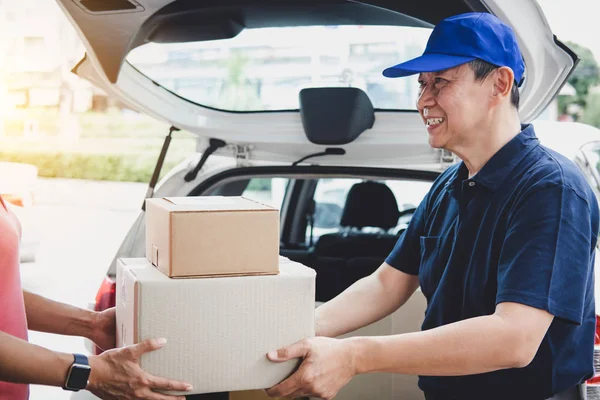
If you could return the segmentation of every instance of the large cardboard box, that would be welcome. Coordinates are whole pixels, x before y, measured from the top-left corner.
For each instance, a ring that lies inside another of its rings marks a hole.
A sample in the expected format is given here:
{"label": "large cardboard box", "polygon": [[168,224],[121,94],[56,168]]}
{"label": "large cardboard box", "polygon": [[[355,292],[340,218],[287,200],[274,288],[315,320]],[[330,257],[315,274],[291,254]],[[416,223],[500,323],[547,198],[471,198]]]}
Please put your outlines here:
{"label": "large cardboard box", "polygon": [[204,197],[179,197],[146,199],[146,258],[170,277],[188,277],[212,275],[243,275],[278,274],[279,232],[279,211],[275,208],[241,197],[206,196]]}
{"label": "large cardboard box", "polygon": [[141,367],[151,374],[189,382],[195,387],[193,393],[206,393],[260,389],[269,388],[289,376],[297,366],[297,361],[293,360],[279,364],[270,362],[266,357],[266,352],[292,344],[302,339],[314,336],[315,273],[312,269],[281,257],[279,275],[270,275],[183,279],[171,279],[156,269],[144,258],[118,260],[117,275],[117,346],[130,345],[149,338],[167,338],[167,345],[158,351],[144,355],[141,360]]}

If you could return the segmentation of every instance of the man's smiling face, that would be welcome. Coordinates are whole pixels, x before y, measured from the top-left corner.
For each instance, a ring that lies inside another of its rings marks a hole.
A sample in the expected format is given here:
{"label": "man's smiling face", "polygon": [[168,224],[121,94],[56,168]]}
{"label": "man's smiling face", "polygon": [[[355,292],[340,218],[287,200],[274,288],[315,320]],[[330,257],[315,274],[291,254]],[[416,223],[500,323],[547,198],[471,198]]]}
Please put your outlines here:
{"label": "man's smiling face", "polygon": [[493,74],[482,81],[476,81],[474,71],[466,64],[443,71],[422,73],[419,76],[420,94],[417,103],[417,107],[427,128],[429,135],[429,144],[435,148],[444,148],[450,150],[470,141],[477,136],[477,131],[485,125],[485,120],[490,110],[490,97],[493,91],[493,79],[489,79]]}

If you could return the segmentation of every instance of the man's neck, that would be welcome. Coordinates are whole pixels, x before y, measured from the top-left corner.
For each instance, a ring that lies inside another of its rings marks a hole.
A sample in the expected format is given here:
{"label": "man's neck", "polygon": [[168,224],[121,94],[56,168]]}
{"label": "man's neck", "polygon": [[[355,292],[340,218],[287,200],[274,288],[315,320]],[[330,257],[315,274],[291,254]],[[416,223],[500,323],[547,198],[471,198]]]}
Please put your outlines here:
{"label": "man's neck", "polygon": [[477,174],[492,157],[497,152],[521,131],[521,126],[517,112],[512,112],[500,118],[492,118],[486,126],[481,128],[476,137],[471,143],[466,143],[462,146],[456,149],[451,149],[465,164],[469,172],[469,179]]}

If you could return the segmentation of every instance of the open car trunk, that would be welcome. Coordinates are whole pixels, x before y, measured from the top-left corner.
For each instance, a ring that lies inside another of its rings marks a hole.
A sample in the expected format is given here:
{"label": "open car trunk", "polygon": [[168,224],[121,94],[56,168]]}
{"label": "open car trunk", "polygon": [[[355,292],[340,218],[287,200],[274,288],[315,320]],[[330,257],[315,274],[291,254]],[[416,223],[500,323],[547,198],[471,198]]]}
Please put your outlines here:
{"label": "open car trunk", "polygon": [[[269,109],[258,108],[224,109],[213,103],[196,100],[169,83],[169,68],[164,69],[164,75],[154,75],[152,70],[138,65],[130,54],[144,50],[199,43],[206,49],[222,47],[230,41],[262,29],[304,26],[339,27],[351,26],[363,29],[366,37],[368,27],[406,27],[426,30],[445,17],[467,11],[485,11],[493,13],[513,27],[519,39],[526,66],[525,81],[521,89],[521,117],[523,122],[531,121],[546,107],[558,92],[577,63],[577,57],[553,36],[540,8],[534,0],[452,0],[394,1],[382,0],[355,2],[338,0],[320,1],[241,1],[201,2],[190,0],[57,0],[79,33],[87,49],[87,55],[74,70],[80,75],[133,108],[198,135],[199,149],[204,151],[212,137],[228,144],[214,153],[238,158],[241,148],[249,159],[292,163],[309,154],[324,151],[324,146],[307,140],[298,105]],[[440,153],[429,148],[424,128],[418,114],[404,109],[388,109],[367,86],[365,90],[374,103],[375,123],[361,135],[343,146],[344,155],[323,155],[318,162],[327,165],[413,166],[439,162]],[[199,71],[209,71],[200,54],[185,60]],[[374,67],[372,74],[380,74],[381,69]],[[392,89],[385,98],[394,97]],[[384,36],[376,43],[390,39]],[[254,47],[261,42],[251,42]],[[153,68],[160,61],[154,60]]]}

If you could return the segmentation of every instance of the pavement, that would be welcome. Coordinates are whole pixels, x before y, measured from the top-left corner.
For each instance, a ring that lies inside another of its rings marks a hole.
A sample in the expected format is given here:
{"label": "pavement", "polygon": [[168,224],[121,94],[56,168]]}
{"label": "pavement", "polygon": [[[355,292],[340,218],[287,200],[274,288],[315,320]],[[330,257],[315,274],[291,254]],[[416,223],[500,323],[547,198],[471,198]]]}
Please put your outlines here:
{"label": "pavement", "polygon": [[[22,228],[35,230],[35,236],[39,241],[35,262],[21,264],[22,282],[24,289],[55,300],[85,308],[94,300],[96,292],[113,257],[125,235],[139,213],[147,188],[147,184],[59,179],[39,179],[36,190],[35,203],[27,212],[27,224]],[[82,338],[61,336],[30,331],[30,342],[58,351],[67,352],[87,352]],[[30,400],[68,400],[71,394],[58,388],[32,385]]]}

